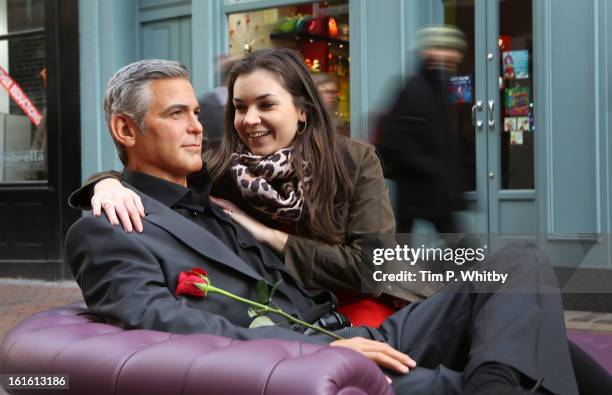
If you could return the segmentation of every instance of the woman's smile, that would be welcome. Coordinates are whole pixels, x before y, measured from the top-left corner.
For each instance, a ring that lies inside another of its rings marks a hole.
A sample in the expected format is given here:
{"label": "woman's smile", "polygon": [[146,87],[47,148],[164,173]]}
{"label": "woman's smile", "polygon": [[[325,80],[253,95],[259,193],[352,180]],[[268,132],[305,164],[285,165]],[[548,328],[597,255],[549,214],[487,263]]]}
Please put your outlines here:
{"label": "woman's smile", "polygon": [[251,132],[247,133],[248,138],[251,139],[256,139],[262,137],[267,136],[271,134],[271,131],[260,131],[256,132]]}

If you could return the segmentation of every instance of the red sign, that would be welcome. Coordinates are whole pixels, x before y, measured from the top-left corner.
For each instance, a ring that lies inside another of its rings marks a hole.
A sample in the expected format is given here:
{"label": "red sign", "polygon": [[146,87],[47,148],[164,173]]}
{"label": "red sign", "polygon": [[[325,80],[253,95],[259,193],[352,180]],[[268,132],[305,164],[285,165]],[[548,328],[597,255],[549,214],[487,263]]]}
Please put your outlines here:
{"label": "red sign", "polygon": [[28,117],[35,126],[38,127],[43,118],[40,112],[23,91],[17,82],[0,66],[0,83],[8,92],[11,97]]}

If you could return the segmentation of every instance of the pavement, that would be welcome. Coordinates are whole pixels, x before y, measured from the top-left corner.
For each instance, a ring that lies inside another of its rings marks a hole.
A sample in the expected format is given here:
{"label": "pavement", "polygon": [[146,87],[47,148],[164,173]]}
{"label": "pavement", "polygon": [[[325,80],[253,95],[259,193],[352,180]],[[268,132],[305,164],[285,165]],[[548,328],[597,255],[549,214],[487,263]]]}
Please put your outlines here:
{"label": "pavement", "polygon": [[[80,290],[75,281],[48,282],[32,280],[0,279],[0,341],[10,329],[23,319],[37,312],[69,304],[83,300]],[[566,326],[572,331],[586,335],[593,334],[597,336],[603,335],[607,338],[612,335],[612,313],[599,313],[575,311],[565,311]],[[0,395],[5,394],[0,387]]]}
{"label": "pavement", "polygon": [[50,282],[27,280],[0,279],[0,339],[3,339],[6,333],[19,322],[23,319],[37,312],[83,300],[82,295],[75,281]]}

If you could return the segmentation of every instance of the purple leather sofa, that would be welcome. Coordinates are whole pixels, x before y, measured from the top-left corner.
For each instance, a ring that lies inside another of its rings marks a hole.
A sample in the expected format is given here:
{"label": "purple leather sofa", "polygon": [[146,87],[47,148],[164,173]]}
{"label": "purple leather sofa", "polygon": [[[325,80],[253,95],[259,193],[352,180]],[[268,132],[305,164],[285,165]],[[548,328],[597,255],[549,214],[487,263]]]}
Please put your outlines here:
{"label": "purple leather sofa", "polygon": [[[303,343],[268,339],[240,342],[227,338],[205,334],[179,335],[149,330],[134,330],[126,331],[111,325],[95,322],[81,303],[35,314],[23,321],[9,332],[0,345],[0,373],[43,374],[70,374],[69,389],[57,392],[62,394],[101,395],[156,395],[201,395],[205,394],[224,395],[285,395],[330,394],[353,395],[371,394],[382,395],[393,393],[380,369],[370,360],[351,350]],[[40,390],[21,390],[13,392],[20,394],[41,394]]]}

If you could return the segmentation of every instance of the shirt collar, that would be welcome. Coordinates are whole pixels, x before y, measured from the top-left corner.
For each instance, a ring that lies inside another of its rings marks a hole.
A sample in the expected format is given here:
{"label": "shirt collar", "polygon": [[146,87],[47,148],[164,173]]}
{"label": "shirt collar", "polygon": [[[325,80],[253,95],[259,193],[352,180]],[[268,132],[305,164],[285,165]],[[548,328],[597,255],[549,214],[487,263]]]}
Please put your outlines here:
{"label": "shirt collar", "polygon": [[123,180],[149,196],[159,201],[163,204],[169,207],[173,206],[182,199],[189,193],[189,189],[178,184],[171,182],[140,172],[124,169],[123,174]]}

